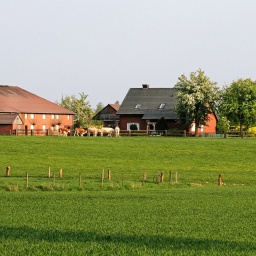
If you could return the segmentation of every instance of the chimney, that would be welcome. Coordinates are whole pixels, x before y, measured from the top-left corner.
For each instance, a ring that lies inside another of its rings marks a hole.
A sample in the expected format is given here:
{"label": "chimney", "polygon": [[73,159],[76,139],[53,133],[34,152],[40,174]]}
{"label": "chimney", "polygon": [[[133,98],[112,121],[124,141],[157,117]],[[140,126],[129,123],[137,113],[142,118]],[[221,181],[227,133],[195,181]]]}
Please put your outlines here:
{"label": "chimney", "polygon": [[149,84],[142,84],[143,89],[148,89],[149,88]]}

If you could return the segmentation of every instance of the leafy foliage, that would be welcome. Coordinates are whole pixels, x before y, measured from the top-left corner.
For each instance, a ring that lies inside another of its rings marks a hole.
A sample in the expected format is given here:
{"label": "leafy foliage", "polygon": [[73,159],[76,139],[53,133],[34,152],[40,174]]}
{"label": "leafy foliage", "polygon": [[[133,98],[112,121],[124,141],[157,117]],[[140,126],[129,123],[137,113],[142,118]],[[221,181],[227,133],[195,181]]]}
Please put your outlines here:
{"label": "leafy foliage", "polygon": [[220,108],[221,112],[226,115],[226,116],[232,125],[240,125],[240,131],[241,133],[244,126],[247,129],[252,126],[256,125],[256,83],[249,79],[241,80],[243,79],[239,79],[233,82],[230,86],[226,86],[223,91],[222,98]]}
{"label": "leafy foliage", "polygon": [[202,125],[206,125],[206,123],[209,119],[209,114],[215,109],[217,100],[219,95],[219,90],[215,82],[210,81],[210,78],[205,75],[203,71],[199,69],[198,71],[190,73],[190,77],[188,79],[185,75],[181,75],[178,79],[179,80],[175,87],[178,91],[177,97],[178,103],[177,101],[176,111],[178,118],[178,122],[185,125],[187,130],[193,122],[195,122],[195,128],[196,134],[198,128]]}
{"label": "leafy foliage", "polygon": [[159,119],[156,124],[156,130],[168,130],[168,126],[166,122],[164,117],[163,117]]}
{"label": "leafy foliage", "polygon": [[86,100],[88,96],[83,93],[80,93],[80,98],[78,98],[74,95],[62,97],[60,103],[56,103],[63,107],[64,107],[76,113],[74,117],[74,126],[77,127],[88,127],[91,122],[92,116],[93,116],[93,112],[90,105],[88,101],[86,101]]}

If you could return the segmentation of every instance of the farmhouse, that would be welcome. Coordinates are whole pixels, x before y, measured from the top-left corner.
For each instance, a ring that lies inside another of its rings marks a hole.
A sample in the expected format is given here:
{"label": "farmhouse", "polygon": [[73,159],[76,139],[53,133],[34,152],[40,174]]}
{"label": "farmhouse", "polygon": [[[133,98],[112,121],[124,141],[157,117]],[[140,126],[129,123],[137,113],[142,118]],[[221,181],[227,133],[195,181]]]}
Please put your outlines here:
{"label": "farmhouse", "polygon": [[105,127],[113,127],[117,124],[119,123],[119,115],[116,114],[120,106],[119,104],[109,104],[105,107],[95,115],[92,119],[95,120],[99,120],[103,122]]}
{"label": "farmhouse", "polygon": [[75,113],[60,106],[25,90],[16,86],[0,85],[0,134],[35,135],[58,134],[59,128],[70,128],[71,131],[73,127],[73,119]]}
{"label": "farmhouse", "polygon": [[[130,130],[135,127],[138,130],[155,130],[155,126],[157,121],[162,118],[164,119],[168,130],[171,129],[183,130],[185,125],[178,124],[176,114],[174,110],[177,103],[176,94],[177,96],[177,90],[174,88],[150,88],[148,84],[143,84],[141,88],[130,88],[121,105],[117,113],[120,117],[120,130]],[[198,129],[198,133],[211,133],[216,134],[216,129],[217,119],[214,113],[209,116],[209,120],[206,126],[203,126]],[[192,123],[189,132],[191,134],[195,133],[195,127]]]}

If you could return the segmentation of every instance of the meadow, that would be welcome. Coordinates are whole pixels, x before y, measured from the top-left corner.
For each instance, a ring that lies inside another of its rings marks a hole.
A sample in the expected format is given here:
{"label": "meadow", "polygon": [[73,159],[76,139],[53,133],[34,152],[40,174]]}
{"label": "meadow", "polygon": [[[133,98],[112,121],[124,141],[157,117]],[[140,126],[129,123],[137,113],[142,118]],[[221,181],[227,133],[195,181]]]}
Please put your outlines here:
{"label": "meadow", "polygon": [[[252,138],[239,139],[188,138],[142,137],[101,138],[73,137],[22,137],[0,136],[0,143],[0,219],[0,255],[255,255],[256,247],[256,236],[255,225],[256,221],[255,164],[256,140]],[[165,173],[164,183],[155,184],[154,178],[160,171]],[[103,187],[101,177],[102,169],[111,171],[111,181],[105,177]],[[178,173],[178,182],[173,178],[170,183],[168,175],[171,170],[173,174]],[[216,185],[219,173],[223,178],[223,186]],[[10,178],[5,176],[6,166],[11,166]],[[58,178],[58,172],[61,167],[63,171],[63,178]],[[141,181],[145,171],[147,175],[146,183]],[[48,167],[51,167],[51,177],[47,179]],[[26,173],[29,173],[29,182],[26,188]],[[79,184],[79,172],[83,179]],[[53,172],[56,176],[53,184]]]}

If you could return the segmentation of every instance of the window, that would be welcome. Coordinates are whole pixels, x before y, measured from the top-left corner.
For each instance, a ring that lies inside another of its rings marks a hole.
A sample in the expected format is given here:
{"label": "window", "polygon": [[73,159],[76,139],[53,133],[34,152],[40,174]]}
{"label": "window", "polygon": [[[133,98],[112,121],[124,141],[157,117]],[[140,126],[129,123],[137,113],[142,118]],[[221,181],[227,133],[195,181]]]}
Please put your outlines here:
{"label": "window", "polygon": [[56,115],[56,119],[59,119],[59,115]]}
{"label": "window", "polygon": [[34,129],[34,125],[32,123],[30,126],[31,131],[32,130]]}
{"label": "window", "polygon": [[138,123],[127,123],[127,130],[140,130],[140,124]]}
{"label": "window", "polygon": [[67,115],[67,120],[70,120],[70,115]]}
{"label": "window", "polygon": [[26,115],[25,113],[25,119],[29,118],[28,117],[27,113]]}
{"label": "window", "polygon": [[159,107],[159,109],[164,109],[166,104],[165,103],[161,103]]}
{"label": "window", "polygon": [[42,116],[42,119],[46,119],[46,115],[44,113]]}
{"label": "window", "polygon": [[52,119],[54,119],[54,114],[52,114]]}
{"label": "window", "polygon": [[47,130],[46,129],[46,125],[43,125],[42,128],[43,131]]}
{"label": "window", "polygon": [[141,105],[142,104],[136,104],[135,109],[140,109]]}
{"label": "window", "polygon": [[31,114],[30,117],[32,119],[34,119],[34,114]]}

